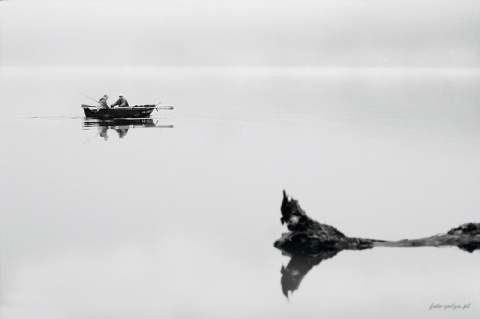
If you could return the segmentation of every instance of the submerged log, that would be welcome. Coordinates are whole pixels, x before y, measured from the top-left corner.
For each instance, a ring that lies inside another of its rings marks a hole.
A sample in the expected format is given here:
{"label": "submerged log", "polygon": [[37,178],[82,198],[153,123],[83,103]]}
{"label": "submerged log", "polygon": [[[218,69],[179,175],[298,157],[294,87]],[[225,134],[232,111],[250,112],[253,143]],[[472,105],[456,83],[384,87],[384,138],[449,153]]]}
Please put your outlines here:
{"label": "submerged log", "polygon": [[468,223],[452,229],[445,234],[437,235],[419,239],[394,241],[390,241],[352,237],[348,237],[334,227],[329,225],[319,223],[308,216],[305,211],[301,208],[297,200],[289,199],[284,190],[281,208],[281,220],[282,224],[286,224],[290,232],[282,234],[282,237],[275,242],[274,246],[288,253],[299,254],[315,254],[322,251],[329,250],[355,250],[366,249],[376,247],[410,247],[429,246],[433,247],[446,246],[456,246],[466,251],[471,252],[480,248],[480,223]]}
{"label": "submerged log", "polygon": [[445,234],[437,235],[419,239],[411,239],[413,240],[406,239],[398,241],[380,242],[374,244],[374,247],[431,247],[452,246],[456,246],[463,250],[471,253],[480,248],[480,224],[471,223],[467,223],[452,229]]}
{"label": "submerged log", "polygon": [[389,241],[348,237],[332,226],[320,223],[310,218],[300,206],[297,200],[289,199],[284,190],[281,208],[281,223],[286,225],[290,232],[284,233],[281,238],[274,242],[274,246],[279,249],[286,255],[292,257],[286,268],[283,265],[281,269],[282,277],[281,281],[283,294],[288,298],[289,293],[298,289],[301,282],[308,272],[322,261],[333,257],[343,250],[360,250],[378,247],[423,247],[456,246],[463,250],[471,253],[475,250],[480,249],[480,223],[468,223],[452,229],[445,234],[437,235],[420,239],[393,241]]}

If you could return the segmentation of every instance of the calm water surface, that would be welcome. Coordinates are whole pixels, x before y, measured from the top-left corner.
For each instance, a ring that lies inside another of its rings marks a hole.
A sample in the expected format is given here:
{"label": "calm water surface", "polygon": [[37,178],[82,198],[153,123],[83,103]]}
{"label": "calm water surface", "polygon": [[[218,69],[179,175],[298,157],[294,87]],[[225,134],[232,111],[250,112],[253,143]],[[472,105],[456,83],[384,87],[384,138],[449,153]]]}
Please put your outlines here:
{"label": "calm water surface", "polygon": [[[298,201],[311,217],[338,228],[347,235],[391,240],[422,237],[441,233],[466,222],[479,222],[480,198],[480,123],[479,74],[471,71],[263,69],[46,69],[3,68],[0,74],[1,248],[1,318],[353,318],[477,318],[480,314],[480,252],[469,254],[456,248],[376,249],[365,251],[345,251],[311,269],[289,301],[282,295],[280,269],[290,261],[272,246],[284,231],[279,219],[283,188]],[[120,90],[132,104],[159,103],[175,106],[175,110],[155,112],[150,120],[131,123],[100,124],[84,118],[79,104],[90,102],[78,92],[97,98],[106,93],[115,96]],[[471,304],[468,310],[428,310],[431,304]]]}

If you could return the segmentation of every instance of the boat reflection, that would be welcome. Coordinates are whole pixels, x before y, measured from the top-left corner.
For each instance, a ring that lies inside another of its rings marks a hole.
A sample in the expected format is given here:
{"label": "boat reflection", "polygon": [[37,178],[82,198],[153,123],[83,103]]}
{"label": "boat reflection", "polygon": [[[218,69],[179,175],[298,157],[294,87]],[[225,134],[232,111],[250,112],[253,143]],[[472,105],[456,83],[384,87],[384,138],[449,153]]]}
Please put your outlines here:
{"label": "boat reflection", "polygon": [[129,118],[107,119],[101,119],[85,118],[82,125],[83,129],[89,129],[98,128],[98,135],[106,140],[109,138],[108,134],[108,130],[113,130],[117,133],[119,138],[122,139],[125,137],[130,129],[139,128],[173,128],[173,125],[158,125],[158,121],[150,118]]}

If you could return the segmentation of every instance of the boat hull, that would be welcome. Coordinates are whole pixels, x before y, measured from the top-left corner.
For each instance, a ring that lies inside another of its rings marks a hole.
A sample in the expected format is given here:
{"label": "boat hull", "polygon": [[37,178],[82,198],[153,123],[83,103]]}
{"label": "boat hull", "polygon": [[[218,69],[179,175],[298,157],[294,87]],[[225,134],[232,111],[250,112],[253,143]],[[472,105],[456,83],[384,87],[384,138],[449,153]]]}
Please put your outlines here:
{"label": "boat hull", "polygon": [[126,107],[107,109],[97,109],[95,106],[83,105],[82,106],[86,117],[91,118],[111,119],[118,118],[140,118],[149,117],[155,108],[155,105],[145,105],[130,107]]}

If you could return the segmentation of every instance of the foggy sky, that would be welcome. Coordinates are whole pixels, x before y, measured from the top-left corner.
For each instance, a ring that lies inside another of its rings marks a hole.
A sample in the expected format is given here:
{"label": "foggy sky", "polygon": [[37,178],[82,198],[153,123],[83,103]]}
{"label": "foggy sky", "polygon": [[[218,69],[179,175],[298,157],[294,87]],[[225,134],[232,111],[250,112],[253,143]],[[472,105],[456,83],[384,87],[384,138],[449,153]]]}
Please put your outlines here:
{"label": "foggy sky", "polygon": [[71,66],[286,66],[320,67],[479,67],[480,35],[480,3],[475,1],[224,1],[12,1],[1,1],[0,6],[0,66],[54,65]]}

